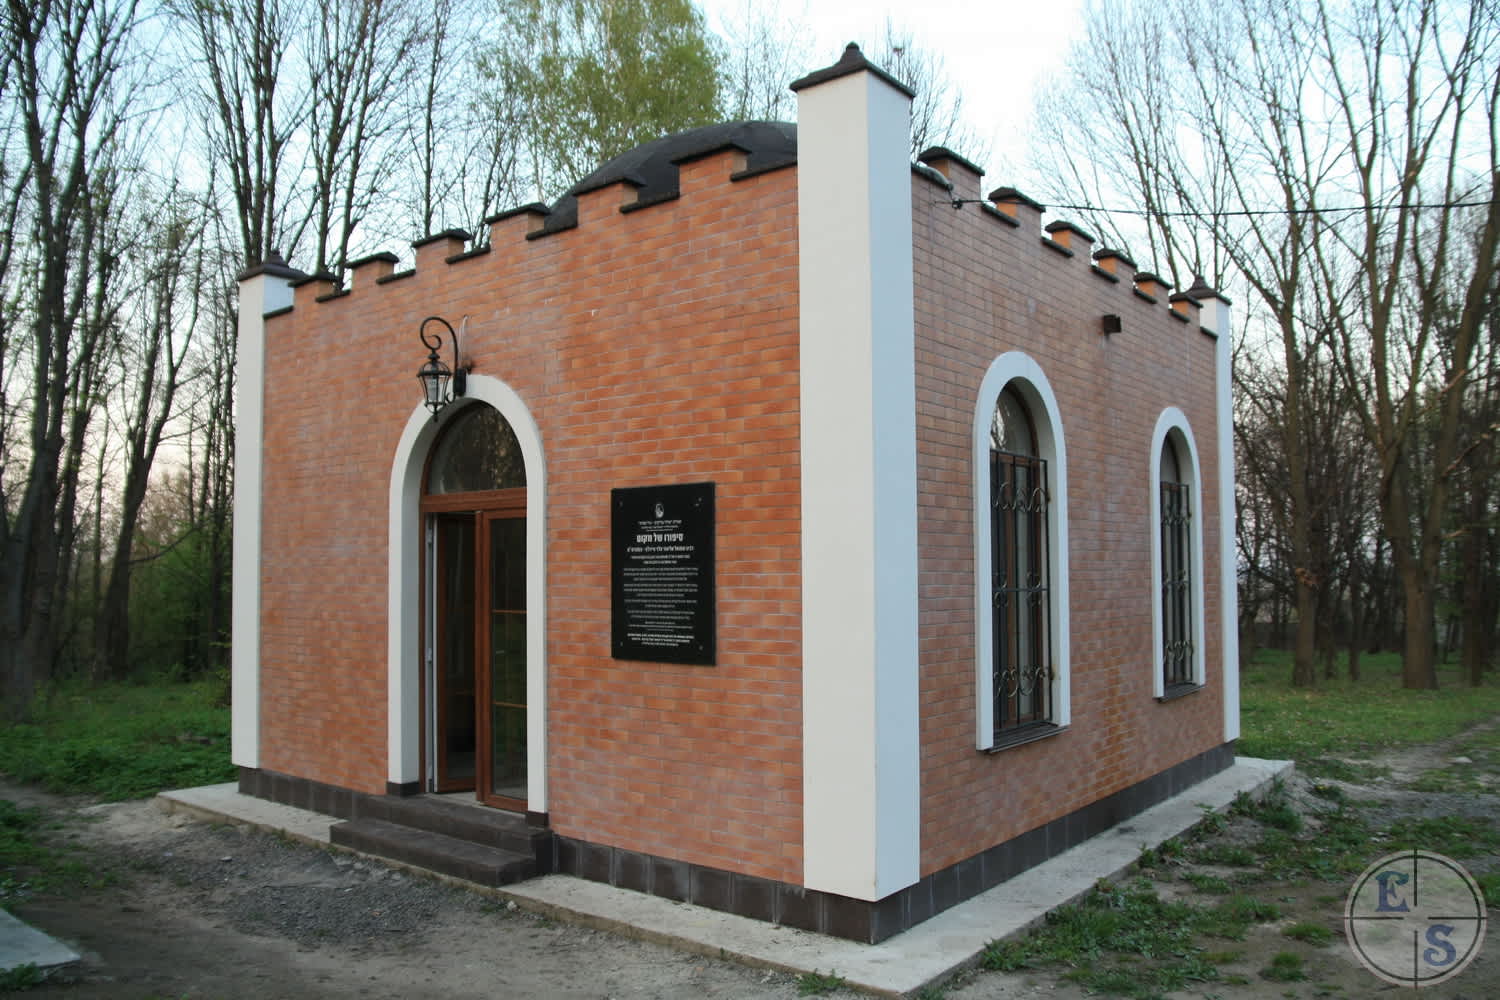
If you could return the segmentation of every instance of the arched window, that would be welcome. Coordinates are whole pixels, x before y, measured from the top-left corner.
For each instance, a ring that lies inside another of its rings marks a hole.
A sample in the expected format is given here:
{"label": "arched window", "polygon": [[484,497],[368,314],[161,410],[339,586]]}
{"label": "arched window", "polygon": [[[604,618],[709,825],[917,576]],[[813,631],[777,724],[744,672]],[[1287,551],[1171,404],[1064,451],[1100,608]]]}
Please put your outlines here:
{"label": "arched window", "polygon": [[1166,690],[1194,683],[1194,641],[1192,615],[1193,568],[1191,534],[1193,512],[1190,486],[1185,476],[1171,434],[1163,442],[1160,458],[1160,590],[1163,663],[1163,682]]}
{"label": "arched window", "polygon": [[537,691],[530,677],[526,463],[514,429],[496,407],[474,401],[452,415],[433,446],[421,508],[424,515],[429,548],[427,567],[427,690],[431,705],[428,721],[431,789],[440,792],[474,791],[483,803],[506,808],[526,808],[530,789],[530,696]]}
{"label": "arched window", "polygon": [[976,747],[988,752],[1053,734],[1069,724],[1070,713],[1068,595],[1067,466],[1061,421],[1055,396],[1038,363],[1022,352],[1008,352],[995,359],[982,381],[976,401],[973,444],[976,594]]}
{"label": "arched window", "polygon": [[1171,406],[1160,415],[1153,437],[1151,460],[1152,567],[1154,576],[1152,602],[1155,627],[1153,646],[1155,652],[1153,689],[1158,697],[1169,698],[1195,690],[1205,682],[1203,638],[1203,562],[1200,481],[1196,446],[1185,416],[1180,409]]}
{"label": "arched window", "polygon": [[1039,457],[1034,426],[1021,396],[1009,385],[997,398],[991,425],[989,465],[991,549],[992,674],[995,734],[998,740],[1019,727],[1052,719],[1051,691],[1053,674],[1049,637],[1050,595],[1047,549],[1048,490],[1046,461]]}
{"label": "arched window", "polygon": [[515,433],[499,411],[487,405],[471,405],[456,414],[435,446],[428,473],[427,492],[433,495],[486,491],[522,487],[526,485],[525,466]]}

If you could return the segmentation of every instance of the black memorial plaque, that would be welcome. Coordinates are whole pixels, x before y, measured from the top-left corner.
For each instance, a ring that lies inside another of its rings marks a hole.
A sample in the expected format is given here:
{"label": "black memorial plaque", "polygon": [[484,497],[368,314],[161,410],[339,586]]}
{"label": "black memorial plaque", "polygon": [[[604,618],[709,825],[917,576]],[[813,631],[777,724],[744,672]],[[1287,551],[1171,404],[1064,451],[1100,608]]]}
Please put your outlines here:
{"label": "black memorial plaque", "polygon": [[714,483],[612,489],[612,653],[616,659],[707,665],[716,663],[715,544]]}

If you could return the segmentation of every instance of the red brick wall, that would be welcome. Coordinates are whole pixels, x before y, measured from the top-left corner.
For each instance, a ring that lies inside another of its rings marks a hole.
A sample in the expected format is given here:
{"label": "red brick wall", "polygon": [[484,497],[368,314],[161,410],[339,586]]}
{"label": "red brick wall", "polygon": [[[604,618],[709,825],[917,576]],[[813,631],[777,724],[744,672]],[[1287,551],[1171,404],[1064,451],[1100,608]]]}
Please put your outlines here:
{"label": "red brick wall", "polygon": [[[361,270],[350,294],[316,303],[320,285],[299,288],[292,312],[268,320],[261,690],[263,768],[369,792],[383,792],[386,773],[386,580],[389,477],[397,441],[418,398],[416,326],[424,315],[470,316],[464,347],[479,372],[505,380],[527,404],[539,428],[547,463],[549,813],[559,834],[795,883],[801,882],[802,846],[796,170],[786,169],[731,183],[736,158],[728,153],[683,165],[679,199],[622,215],[623,186],[584,196],[576,229],[528,242],[524,216],[495,225],[492,252],[446,263],[444,241],[420,249],[415,275],[378,285]],[[1222,742],[1213,340],[1154,305],[1091,273],[1086,247],[1070,260],[1043,245],[1034,212],[1014,229],[974,206],[955,212],[929,180],[914,179],[921,603],[922,873],[934,871],[1134,783]],[[994,357],[1021,349],[1043,366],[1058,400],[1069,459],[1073,724],[1065,734],[988,756],[975,750],[971,427],[979,384]],[[611,487],[714,480],[717,484],[719,665],[707,668],[617,661],[609,656],[609,499]],[[1148,446],[1158,413],[1173,404],[1188,414],[1200,458],[1208,687],[1165,705],[1153,700]],[[1122,314],[1123,333],[1102,337],[1100,315]]]}
{"label": "red brick wall", "polygon": [[[622,215],[623,185],[582,197],[578,228],[528,242],[526,218],[506,219],[492,231],[492,252],[445,264],[443,242],[421,248],[414,276],[379,285],[356,274],[351,294],[317,304],[313,285],[298,289],[294,310],[268,322],[262,655],[262,767],[365,791],[383,791],[386,773],[386,573],[389,476],[398,438],[420,395],[414,375],[424,356],[415,334],[424,315],[470,316],[464,347],[480,373],[503,379],[523,398],[538,426],[547,462],[548,574],[549,813],[559,834],[795,883],[801,880],[800,510],[795,169],[729,182],[738,158],[724,153],[682,165],[680,199]],[[699,481],[717,482],[718,666],[702,667],[616,661],[610,657],[609,498],[613,487]]]}
{"label": "red brick wall", "polygon": [[[1168,316],[1166,301],[1151,305],[1133,294],[1128,267],[1118,285],[1092,273],[1087,245],[1068,258],[1042,243],[1038,213],[1022,206],[1020,227],[1011,227],[975,204],[956,212],[936,183],[914,178],[919,506],[922,873],[928,874],[1142,780],[1223,741],[1219,597],[1214,341],[1197,327]],[[986,755],[976,750],[972,424],[981,381],[994,358],[1015,349],[1039,362],[1057,398],[1067,455],[1070,532],[1072,716],[1069,730],[1044,740]],[[1159,704],[1153,696],[1151,547],[1157,529],[1149,516],[1150,443],[1159,414],[1170,404],[1183,409],[1191,426],[1200,463],[1205,598],[1207,687],[1187,697]],[[1105,338],[1099,330],[1105,312],[1123,316],[1124,332]]]}

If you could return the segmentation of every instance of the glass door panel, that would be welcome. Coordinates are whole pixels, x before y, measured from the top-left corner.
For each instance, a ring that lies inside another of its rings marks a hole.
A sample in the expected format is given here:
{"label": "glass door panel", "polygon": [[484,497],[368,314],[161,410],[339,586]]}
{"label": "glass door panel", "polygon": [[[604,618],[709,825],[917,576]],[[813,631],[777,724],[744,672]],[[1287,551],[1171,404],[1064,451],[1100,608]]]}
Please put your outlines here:
{"label": "glass door panel", "polygon": [[489,748],[485,778],[486,798],[524,807],[527,794],[527,701],[526,668],[527,661],[525,565],[526,559],[525,517],[490,515],[485,518],[486,545],[487,689]]}
{"label": "glass door panel", "polygon": [[436,520],[435,598],[436,604],[434,649],[437,765],[437,791],[460,791],[475,787],[477,739],[475,706],[476,658],[475,602],[476,572],[475,525],[473,516],[438,516]]}

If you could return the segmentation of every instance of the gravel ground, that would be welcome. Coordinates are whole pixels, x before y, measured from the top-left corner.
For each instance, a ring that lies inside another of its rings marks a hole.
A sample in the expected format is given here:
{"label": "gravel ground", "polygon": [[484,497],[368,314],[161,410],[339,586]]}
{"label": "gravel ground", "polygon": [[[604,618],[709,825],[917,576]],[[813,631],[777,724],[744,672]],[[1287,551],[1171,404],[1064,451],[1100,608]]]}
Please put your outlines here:
{"label": "gravel ground", "polygon": [[[45,891],[14,908],[20,917],[74,946],[85,959],[26,996],[77,998],[444,998],[543,997],[576,998],[783,998],[799,996],[798,979],[531,915],[501,901],[335,851],[317,849],[273,835],[197,821],[162,811],[150,802],[105,805],[62,799],[0,782],[0,798],[43,807],[62,820],[58,836],[106,885]],[[1279,902],[1282,920],[1254,928],[1246,941],[1231,945],[1243,956],[1224,965],[1247,982],[1206,984],[1171,996],[1175,998],[1354,998],[1410,994],[1379,982],[1357,963],[1341,938],[1342,900],[1349,884],[1306,882],[1261,884],[1254,891]],[[1356,763],[1380,775],[1360,783],[1339,783],[1350,797],[1373,805],[1383,823],[1408,815],[1471,817],[1500,828],[1500,766],[1454,755],[1480,729],[1446,742]],[[1009,974],[969,972],[928,995],[957,1000],[1083,999],[1088,995],[1055,968]],[[1477,1000],[1500,997],[1500,947],[1491,936],[1489,948],[1457,979],[1422,993],[1423,1000]],[[1256,975],[1273,954],[1290,949],[1303,954],[1310,976],[1304,983],[1269,983]],[[1281,932],[1294,921],[1324,922],[1336,935],[1320,948],[1292,943]],[[1419,792],[1410,786],[1437,772],[1454,774],[1461,791]],[[1238,817],[1219,836],[1248,844],[1261,834],[1251,820]],[[1193,895],[1185,869],[1157,875],[1166,894]],[[1311,793],[1312,782],[1297,778],[1289,791],[1306,811],[1327,803]],[[1464,860],[1474,872],[1500,870],[1500,856],[1491,854]],[[1372,842],[1371,861],[1386,851]]]}
{"label": "gravel ground", "polygon": [[0,784],[0,797],[77,818],[64,824],[64,835],[106,885],[91,889],[43,892],[15,908],[18,916],[70,944],[84,956],[80,966],[59,972],[27,997],[108,998],[443,998],[544,997],[577,998],[778,998],[799,995],[792,976],[681,953],[661,946],[534,916],[495,899],[343,853],[311,847],[275,835],[170,815],[148,802],[101,806],[71,802]]}

